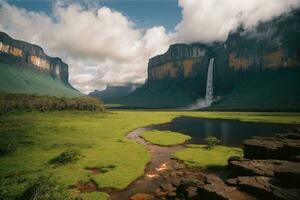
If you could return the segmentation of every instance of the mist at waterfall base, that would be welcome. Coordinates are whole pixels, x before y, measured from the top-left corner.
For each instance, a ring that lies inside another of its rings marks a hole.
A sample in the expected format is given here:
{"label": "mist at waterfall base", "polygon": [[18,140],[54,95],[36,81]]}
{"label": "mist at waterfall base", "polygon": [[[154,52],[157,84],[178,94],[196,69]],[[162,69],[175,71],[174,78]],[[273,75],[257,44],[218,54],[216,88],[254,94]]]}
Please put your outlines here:
{"label": "mist at waterfall base", "polygon": [[206,89],[206,93],[205,98],[203,98],[197,99],[196,103],[192,104],[193,105],[188,106],[187,110],[195,110],[208,107],[214,102],[219,100],[221,98],[217,97],[214,97],[213,94],[213,80],[214,62],[214,58],[211,58],[209,63],[207,75]]}

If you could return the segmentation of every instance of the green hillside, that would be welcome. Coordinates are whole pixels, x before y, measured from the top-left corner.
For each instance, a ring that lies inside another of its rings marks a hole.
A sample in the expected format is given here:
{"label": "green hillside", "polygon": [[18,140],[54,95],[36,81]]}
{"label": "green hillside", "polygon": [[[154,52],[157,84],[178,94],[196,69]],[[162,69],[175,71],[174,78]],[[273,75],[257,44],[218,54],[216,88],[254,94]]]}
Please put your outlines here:
{"label": "green hillside", "polygon": [[[233,90],[230,94],[223,96],[221,101],[216,103],[207,109],[218,110],[290,110],[288,111],[300,110],[300,68],[281,68],[283,69],[271,70],[267,70],[256,75],[244,81],[237,81]],[[193,91],[195,91],[190,84],[184,83],[179,80],[175,81],[162,80],[157,82],[148,83],[138,89],[133,93],[126,97],[113,102],[121,106],[127,107],[146,108],[176,108],[185,107],[194,103],[196,98],[194,96]]]}
{"label": "green hillside", "polygon": [[49,75],[33,71],[33,70],[26,69],[19,67],[8,65],[0,63],[0,92],[7,93],[23,93],[30,94],[45,95],[61,97],[73,97],[82,96],[83,94],[62,82],[61,80],[53,78],[51,75]]}
{"label": "green hillside", "polygon": [[191,104],[193,103],[194,99],[193,99],[189,89],[185,87],[185,84],[180,81],[167,80],[155,81],[157,82],[148,83],[139,88],[134,92],[128,96],[120,99],[113,102],[127,107],[148,108],[169,108],[180,107]]}
{"label": "green hillside", "polygon": [[221,110],[219,109],[240,110],[244,110],[249,109],[256,110],[291,110],[291,111],[300,109],[300,68],[287,69],[283,69],[266,71],[256,76],[250,80],[237,85],[233,92],[228,95],[226,95],[222,101],[212,106],[212,109]]}

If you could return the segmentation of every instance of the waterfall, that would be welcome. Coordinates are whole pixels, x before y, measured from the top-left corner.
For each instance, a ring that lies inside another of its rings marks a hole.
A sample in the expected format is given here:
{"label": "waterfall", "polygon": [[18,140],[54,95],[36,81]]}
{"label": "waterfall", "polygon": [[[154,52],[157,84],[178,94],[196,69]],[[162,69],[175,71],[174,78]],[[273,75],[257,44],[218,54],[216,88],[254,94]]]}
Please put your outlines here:
{"label": "waterfall", "polygon": [[211,58],[209,63],[207,76],[206,91],[205,102],[206,106],[210,106],[213,101],[213,76],[214,62],[214,58]]}
{"label": "waterfall", "polygon": [[196,103],[188,107],[187,109],[190,110],[198,109],[208,107],[216,100],[213,95],[213,78],[214,62],[214,58],[211,58],[209,63],[207,75],[206,90],[206,94],[204,99],[198,99]]}

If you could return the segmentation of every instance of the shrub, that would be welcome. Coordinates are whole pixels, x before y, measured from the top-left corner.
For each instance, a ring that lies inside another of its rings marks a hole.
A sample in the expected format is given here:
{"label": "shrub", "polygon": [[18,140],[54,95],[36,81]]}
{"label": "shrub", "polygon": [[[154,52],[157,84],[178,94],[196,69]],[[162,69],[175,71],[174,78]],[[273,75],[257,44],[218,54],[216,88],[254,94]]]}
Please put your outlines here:
{"label": "shrub", "polygon": [[49,161],[49,164],[63,165],[74,161],[77,160],[80,155],[80,153],[78,151],[74,150],[69,150],[64,152],[63,152],[59,155],[53,158]]}
{"label": "shrub", "polygon": [[104,111],[105,109],[102,102],[98,99],[91,97],[66,98],[63,97],[59,98],[60,97],[41,96],[25,94],[0,94],[0,113],[4,113],[14,111],[31,111],[35,110],[45,112],[43,111],[59,110],[57,111],[68,110],[77,110],[98,111]]}
{"label": "shrub", "polygon": [[12,174],[5,177],[2,177],[0,180],[0,199],[3,200],[10,200],[15,199],[23,192],[26,187],[26,185],[27,179],[22,176],[12,175]]}
{"label": "shrub", "polygon": [[62,185],[57,182],[57,180],[50,176],[49,177],[41,176],[31,183],[25,190],[18,198],[15,199],[20,200],[69,200],[70,198],[68,194],[64,189]]}
{"label": "shrub", "polygon": [[13,152],[16,151],[16,144],[12,142],[3,142],[5,143],[0,143],[0,156],[4,156]]}
{"label": "shrub", "polygon": [[213,148],[217,145],[221,143],[221,141],[215,137],[214,136],[210,136],[206,138],[204,139],[206,140],[204,140],[206,144],[206,146],[208,149],[212,149]]}

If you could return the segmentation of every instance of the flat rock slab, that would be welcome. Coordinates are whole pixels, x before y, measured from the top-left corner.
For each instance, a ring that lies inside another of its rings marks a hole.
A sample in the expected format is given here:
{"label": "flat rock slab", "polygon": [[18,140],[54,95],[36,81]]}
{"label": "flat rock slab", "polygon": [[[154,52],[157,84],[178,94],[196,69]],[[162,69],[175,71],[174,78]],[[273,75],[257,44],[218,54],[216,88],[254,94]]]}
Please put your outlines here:
{"label": "flat rock slab", "polygon": [[300,198],[300,190],[296,189],[286,189],[282,188],[272,185],[272,178],[268,177],[259,176],[253,177],[247,177],[243,176],[245,177],[238,177],[233,179],[229,179],[227,180],[227,184],[238,187],[239,189],[247,192],[256,196],[257,198],[262,199],[275,199],[294,200],[299,200]]}
{"label": "flat rock slab", "polygon": [[217,200],[245,200],[252,200],[257,199],[252,196],[244,192],[240,191],[235,187],[229,186],[224,183],[220,178],[214,175],[208,175],[206,178],[205,185],[203,186],[198,187],[198,193],[201,198],[201,199],[208,200],[212,200],[210,199]]}
{"label": "flat rock slab", "polygon": [[271,159],[288,160],[292,160],[293,157],[298,156],[300,155],[300,140],[298,139],[291,139],[284,137],[253,137],[250,139],[248,139],[244,141],[244,157],[250,159]]}
{"label": "flat rock slab", "polygon": [[247,159],[243,160],[229,160],[228,163],[229,168],[230,172],[233,177],[240,176],[265,176],[270,177],[274,176],[274,171],[277,167],[282,165],[285,163],[289,163],[288,161],[276,160],[252,160]]}
{"label": "flat rock slab", "polygon": [[280,165],[276,167],[274,171],[274,175],[279,181],[283,187],[296,188],[300,188],[300,163],[296,162],[285,162]]}
{"label": "flat rock slab", "polygon": [[300,132],[299,132],[300,130],[294,130],[297,132],[293,132],[281,134],[276,134],[276,137],[288,139],[300,139]]}

